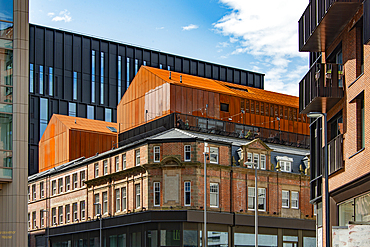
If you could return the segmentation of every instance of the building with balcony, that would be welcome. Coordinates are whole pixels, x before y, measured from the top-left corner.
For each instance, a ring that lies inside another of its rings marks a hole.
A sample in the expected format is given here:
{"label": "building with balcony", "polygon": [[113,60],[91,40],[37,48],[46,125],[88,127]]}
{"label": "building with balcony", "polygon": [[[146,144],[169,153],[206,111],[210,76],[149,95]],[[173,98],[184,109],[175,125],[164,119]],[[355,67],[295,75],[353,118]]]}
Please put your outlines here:
{"label": "building with balcony", "polygon": [[[259,235],[260,243],[270,246],[282,247],[291,244],[308,247],[315,246],[315,218],[313,208],[309,201],[309,176],[304,173],[307,166],[307,149],[271,143],[265,143],[257,138],[253,139],[239,138],[172,128],[139,140],[134,140],[121,146],[89,158],[80,158],[28,177],[28,223],[30,239],[30,246],[45,246],[46,241],[50,240],[50,246],[134,246],[200,246],[202,238],[204,195],[207,195],[207,226],[208,246],[254,246],[254,210],[258,208],[259,220]],[[204,146],[207,141],[209,148],[209,157],[206,162],[207,166],[207,192],[204,191]],[[255,171],[250,163],[258,165],[258,205],[254,204]]]}
{"label": "building with balcony", "polygon": [[28,0],[24,1],[18,0],[6,0],[1,2],[0,15],[0,108],[0,212],[0,246],[8,247],[17,246],[27,246],[27,231],[26,224],[27,222],[26,185],[28,170],[27,166],[28,160],[28,147],[27,143],[28,129],[28,60],[29,56],[28,49]]}
{"label": "building with balcony", "polygon": [[117,122],[117,105],[142,65],[213,79],[220,80],[239,85],[243,85],[263,89],[265,75],[241,69],[177,55],[134,45],[77,33],[30,24],[29,31],[30,40],[29,45],[29,157],[29,175],[39,172],[39,152],[38,145],[47,125],[53,114],[65,115],[111,122]]}
{"label": "building with balcony", "polygon": [[[323,238],[318,238],[318,246],[343,246],[355,240],[359,246],[366,246],[369,239],[367,224],[370,210],[368,200],[370,193],[367,181],[370,177],[369,151],[368,146],[370,138],[366,130],[369,126],[369,120],[366,106],[370,103],[369,90],[369,54],[370,28],[369,24],[370,10],[370,1],[356,0],[345,1],[337,0],[311,0],[299,21],[299,50],[310,52],[310,69],[299,84],[299,103],[300,113],[320,112],[327,115],[326,123],[323,117],[311,120],[310,131],[311,144],[310,149],[311,183],[311,202],[316,206],[318,236],[322,234]],[[325,147],[327,147],[327,162],[325,162]],[[349,227],[353,233],[349,235]]]}

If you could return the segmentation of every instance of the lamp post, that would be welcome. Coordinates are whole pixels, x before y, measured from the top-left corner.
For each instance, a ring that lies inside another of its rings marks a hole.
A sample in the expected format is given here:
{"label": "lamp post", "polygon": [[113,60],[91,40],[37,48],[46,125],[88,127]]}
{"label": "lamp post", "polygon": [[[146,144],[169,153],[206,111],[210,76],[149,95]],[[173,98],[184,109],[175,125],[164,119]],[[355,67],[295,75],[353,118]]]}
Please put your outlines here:
{"label": "lamp post", "polygon": [[[206,218],[207,209],[206,211],[207,205],[206,201],[207,195],[207,178],[206,161],[208,152],[208,144],[206,141],[204,144],[204,181],[204,229],[203,234],[204,244],[203,246],[207,247],[207,230],[206,226],[207,222],[207,216]],[[208,104],[207,105],[208,107]]]}
{"label": "lamp post", "polygon": [[49,245],[49,222],[48,217],[49,219],[48,215],[49,217],[49,210],[47,209],[43,209],[42,212],[43,214],[44,212],[47,213],[46,216],[46,224],[47,222],[46,227],[46,232],[47,236],[46,243],[46,247],[50,246]]}
{"label": "lamp post", "polygon": [[258,194],[257,177],[257,163],[254,163],[255,171],[255,247],[258,247]]}
{"label": "lamp post", "polygon": [[325,143],[324,150],[324,167],[323,172],[324,170],[325,185],[325,189],[324,193],[325,197],[325,223],[326,247],[330,247],[330,223],[329,217],[330,210],[329,205],[329,201],[328,174],[328,164],[327,143],[327,115],[326,113],[316,112],[311,112],[307,114],[307,117],[311,118],[316,119],[323,117],[324,117],[324,145]]}
{"label": "lamp post", "polygon": [[98,215],[100,223],[99,232],[99,239],[100,245],[98,246],[102,247],[102,222],[101,207],[101,203],[94,203],[94,205],[98,206],[98,212],[97,217]]}

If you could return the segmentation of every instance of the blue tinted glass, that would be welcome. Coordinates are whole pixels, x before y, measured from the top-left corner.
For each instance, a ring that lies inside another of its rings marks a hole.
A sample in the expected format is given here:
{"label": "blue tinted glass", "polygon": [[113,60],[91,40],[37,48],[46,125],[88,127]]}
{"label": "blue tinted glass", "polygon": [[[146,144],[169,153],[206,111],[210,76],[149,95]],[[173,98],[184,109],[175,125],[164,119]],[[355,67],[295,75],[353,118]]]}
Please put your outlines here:
{"label": "blue tinted glass", "polygon": [[40,98],[40,138],[41,138],[47,126],[48,120],[48,99],[42,98]]}
{"label": "blue tinted glass", "polygon": [[34,65],[32,64],[30,64],[30,72],[29,79],[30,77],[29,86],[29,90],[32,94],[34,91]]}
{"label": "blue tinted glass", "polygon": [[92,73],[91,90],[91,102],[94,103],[95,101],[95,52],[93,49],[92,54]]}
{"label": "blue tinted glass", "polygon": [[129,78],[130,64],[130,60],[131,59],[127,58],[127,71],[126,69],[127,73],[127,81],[126,90],[129,86],[130,80]]}
{"label": "blue tinted glass", "polygon": [[53,96],[53,89],[54,91],[53,86],[53,68],[51,67],[49,67],[49,95],[52,96]]}
{"label": "blue tinted glass", "polygon": [[161,63],[159,67],[161,70],[163,66],[162,65]]}
{"label": "blue tinted glass", "polygon": [[43,79],[43,66],[40,66],[39,69],[40,74],[39,89],[39,93],[42,94],[43,94],[44,90]]}
{"label": "blue tinted glass", "polygon": [[122,73],[121,56],[118,56],[118,91],[117,89],[118,95],[118,102],[120,101],[121,97],[121,75]]}
{"label": "blue tinted glass", "polygon": [[77,72],[73,72],[73,99],[76,100],[77,100]]}
{"label": "blue tinted glass", "polygon": [[13,23],[4,22],[0,22],[0,38],[11,39],[13,38]]}
{"label": "blue tinted glass", "polygon": [[101,52],[101,82],[100,99],[100,103],[103,104],[104,104],[104,54],[105,53]]}
{"label": "blue tinted glass", "polygon": [[13,1],[11,0],[0,0],[0,19],[3,20],[9,21],[13,21]]}
{"label": "blue tinted glass", "polygon": [[112,122],[112,109],[107,109],[106,107],[105,112],[105,121],[108,122]]}
{"label": "blue tinted glass", "polygon": [[138,61],[139,60],[135,59],[135,76],[137,74],[138,70]]}
{"label": "blue tinted glass", "polygon": [[69,111],[68,115],[74,117],[76,117],[76,103],[69,103]]}
{"label": "blue tinted glass", "polygon": [[87,119],[94,119],[94,106],[92,106],[88,105],[87,108]]}

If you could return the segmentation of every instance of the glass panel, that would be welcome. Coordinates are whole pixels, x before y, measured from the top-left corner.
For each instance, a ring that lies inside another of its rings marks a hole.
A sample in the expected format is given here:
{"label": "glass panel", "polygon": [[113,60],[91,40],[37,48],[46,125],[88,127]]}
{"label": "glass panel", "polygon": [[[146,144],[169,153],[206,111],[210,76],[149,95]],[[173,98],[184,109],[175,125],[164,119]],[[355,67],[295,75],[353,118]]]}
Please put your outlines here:
{"label": "glass panel", "polygon": [[0,179],[12,179],[12,169],[10,168],[0,168]]}
{"label": "glass panel", "polygon": [[122,60],[121,56],[118,56],[118,92],[117,90],[118,94],[118,100],[117,102],[119,103],[121,99],[121,88],[122,84],[121,86],[122,69],[122,63],[121,65],[122,61],[120,60]]}
{"label": "glass panel", "polygon": [[88,105],[87,108],[87,119],[94,119],[94,106],[92,106]]}
{"label": "glass panel", "polygon": [[30,68],[29,81],[29,90],[32,94],[34,91],[34,70],[33,72],[34,68],[34,65],[32,64],[30,64]]}
{"label": "glass panel", "polygon": [[208,231],[208,236],[207,238],[208,242],[208,246],[228,246],[228,233],[226,232],[218,232]]}
{"label": "glass panel", "polygon": [[48,99],[42,98],[40,98],[40,140],[47,126],[48,120]]}
{"label": "glass panel", "polygon": [[0,39],[0,46],[1,48],[12,49],[13,47],[13,41],[11,40]]}
{"label": "glass panel", "polygon": [[184,230],[183,233],[183,246],[186,247],[196,247],[198,246],[197,241],[197,231],[195,230]]}
{"label": "glass panel", "polygon": [[53,86],[53,68],[51,67],[49,67],[49,95],[52,96],[53,96],[54,87]]}
{"label": "glass panel", "polygon": [[368,195],[365,195],[355,199],[355,221],[366,221],[366,222],[370,221],[370,194],[366,194]]}
{"label": "glass panel", "polygon": [[118,240],[117,238],[118,246],[119,247],[124,247],[128,246],[126,245],[127,241],[126,238],[126,234],[120,234],[122,235],[118,235]]}
{"label": "glass panel", "polygon": [[161,230],[160,233],[160,246],[180,246],[181,242],[180,241],[180,230]]}
{"label": "glass panel", "polygon": [[73,99],[76,100],[77,100],[77,72],[73,72]]}
{"label": "glass panel", "polygon": [[69,103],[69,111],[68,115],[74,117],[76,117],[76,103]]}
{"label": "glass panel", "polygon": [[112,109],[107,109],[106,107],[105,112],[105,121],[108,122],[112,122]]}
{"label": "glass panel", "polygon": [[131,246],[134,247],[141,247],[141,232],[135,232],[131,234]]}
{"label": "glass panel", "polygon": [[349,201],[339,205],[338,207],[339,215],[339,226],[344,226],[348,225],[348,222],[354,220],[354,203],[353,199]]}
{"label": "glass panel", "polygon": [[109,236],[109,246],[112,247],[117,247],[117,235],[112,235],[114,236]]}
{"label": "glass panel", "polygon": [[4,22],[0,22],[0,38],[3,39],[12,39],[13,37],[13,23]]}
{"label": "glass panel", "polygon": [[0,89],[0,100],[1,102],[12,103],[13,89],[12,87],[5,87],[1,86]]}
{"label": "glass panel", "polygon": [[100,103],[103,104],[104,104],[104,54],[105,53],[101,52],[101,82],[100,99]]}
{"label": "glass panel", "polygon": [[10,50],[0,49],[0,74],[1,72],[0,80],[0,84],[3,85],[13,85],[12,77],[13,57],[13,52]]}
{"label": "glass panel", "polygon": [[39,66],[39,93],[42,94],[43,94],[44,90],[43,77],[44,77],[43,72],[43,66]]}
{"label": "glass panel", "polygon": [[7,150],[12,150],[12,116],[13,115],[9,114],[0,113],[0,149]]}
{"label": "glass panel", "polygon": [[147,244],[146,246],[150,247],[154,247],[158,246],[158,231],[156,230],[148,230],[147,237]]}
{"label": "glass panel", "polygon": [[0,19],[3,20],[9,21],[13,21],[13,1],[11,0],[0,0]]}
{"label": "glass panel", "polygon": [[129,86],[130,81],[129,80],[130,63],[130,58],[127,57],[126,68],[127,66],[126,71],[127,78],[126,81],[127,81],[126,88],[126,90]]}
{"label": "glass panel", "polygon": [[92,50],[92,75],[91,79],[92,77],[91,84],[91,102],[94,103],[95,103],[95,52],[96,51]]}
{"label": "glass panel", "polygon": [[303,247],[316,247],[316,238],[314,237],[303,237]]}

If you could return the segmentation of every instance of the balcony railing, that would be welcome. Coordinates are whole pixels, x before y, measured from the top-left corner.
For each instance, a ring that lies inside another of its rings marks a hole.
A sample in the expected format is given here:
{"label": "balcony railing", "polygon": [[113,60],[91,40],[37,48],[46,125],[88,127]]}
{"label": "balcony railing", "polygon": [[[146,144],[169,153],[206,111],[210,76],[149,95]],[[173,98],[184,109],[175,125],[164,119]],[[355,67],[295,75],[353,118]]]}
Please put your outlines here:
{"label": "balcony railing", "polygon": [[356,12],[364,0],[311,0],[299,21],[299,50],[302,51],[312,51],[310,52],[324,51],[327,46],[333,42],[336,37],[343,29]]}
{"label": "balcony railing", "polygon": [[328,160],[329,170],[329,174],[331,174],[337,171],[342,168],[343,168],[343,136],[344,135],[340,134],[328,143]]}
{"label": "balcony railing", "polygon": [[337,64],[332,64],[314,63],[308,72],[300,82],[299,85],[299,110],[301,114],[306,114],[313,111],[322,111],[322,104],[326,104],[326,108],[327,110],[334,106],[344,95],[343,84],[344,82],[343,65]]}

